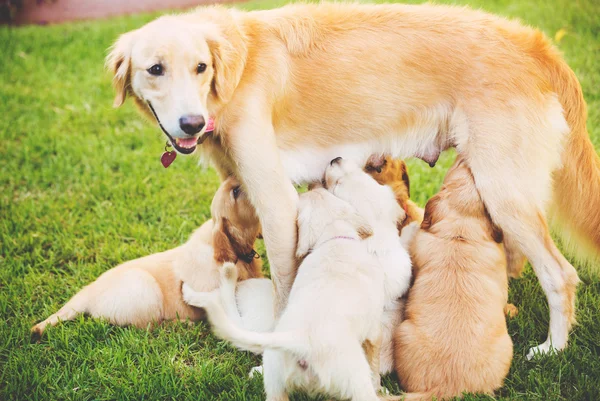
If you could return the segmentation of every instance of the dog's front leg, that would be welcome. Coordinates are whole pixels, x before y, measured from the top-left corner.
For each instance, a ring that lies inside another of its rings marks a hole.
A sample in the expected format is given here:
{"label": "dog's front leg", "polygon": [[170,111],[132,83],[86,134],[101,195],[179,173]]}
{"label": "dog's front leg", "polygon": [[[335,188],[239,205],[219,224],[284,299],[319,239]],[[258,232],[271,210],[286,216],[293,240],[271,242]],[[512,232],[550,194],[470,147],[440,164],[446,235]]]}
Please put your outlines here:
{"label": "dog's front leg", "polygon": [[237,175],[256,210],[262,226],[262,233],[266,246],[272,280],[275,288],[275,314],[277,318],[285,306],[296,272],[295,250],[296,246],[296,223],[298,194],[284,171],[280,158],[271,121],[268,117],[260,117],[256,117],[251,121],[240,122],[230,132],[228,145],[237,168]]}

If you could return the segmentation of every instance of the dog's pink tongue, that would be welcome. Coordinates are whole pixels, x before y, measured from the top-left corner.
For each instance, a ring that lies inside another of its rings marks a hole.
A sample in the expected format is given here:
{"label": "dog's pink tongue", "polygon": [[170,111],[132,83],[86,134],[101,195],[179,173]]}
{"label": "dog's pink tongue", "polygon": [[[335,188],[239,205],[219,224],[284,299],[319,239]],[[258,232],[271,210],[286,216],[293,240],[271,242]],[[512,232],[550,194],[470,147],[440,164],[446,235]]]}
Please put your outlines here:
{"label": "dog's pink tongue", "polygon": [[197,138],[186,138],[182,139],[178,138],[177,140],[177,144],[182,147],[186,148],[190,148],[194,147],[197,143]]}

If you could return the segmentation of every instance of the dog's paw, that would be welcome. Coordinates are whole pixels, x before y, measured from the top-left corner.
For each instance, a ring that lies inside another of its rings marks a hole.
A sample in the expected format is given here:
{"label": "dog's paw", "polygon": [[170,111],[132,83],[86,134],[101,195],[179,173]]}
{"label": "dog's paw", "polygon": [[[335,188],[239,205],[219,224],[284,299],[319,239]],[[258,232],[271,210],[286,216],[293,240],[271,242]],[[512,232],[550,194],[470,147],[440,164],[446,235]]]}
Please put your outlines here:
{"label": "dog's paw", "polygon": [[419,223],[415,221],[402,228],[400,239],[402,243],[402,244],[406,249],[411,244],[420,227]]}
{"label": "dog's paw", "polygon": [[532,360],[534,357],[557,353],[559,349],[554,348],[549,341],[547,341],[535,347],[530,348],[529,352],[526,356],[527,360]]}
{"label": "dog's paw", "polygon": [[263,367],[262,365],[260,366],[252,367],[249,373],[249,378],[251,379],[258,375],[262,376],[263,374]]}
{"label": "dog's paw", "polygon": [[222,282],[237,282],[238,278],[238,272],[237,268],[235,264],[230,262],[227,262],[223,264],[221,271],[221,278]]}
{"label": "dog's paw", "polygon": [[189,305],[199,307],[203,307],[207,306],[210,301],[210,293],[197,292],[191,288],[188,284],[184,282],[182,286],[182,295],[185,302]]}
{"label": "dog's paw", "polygon": [[517,316],[518,314],[518,308],[513,304],[507,303],[504,308],[504,314],[509,318],[513,318]]}

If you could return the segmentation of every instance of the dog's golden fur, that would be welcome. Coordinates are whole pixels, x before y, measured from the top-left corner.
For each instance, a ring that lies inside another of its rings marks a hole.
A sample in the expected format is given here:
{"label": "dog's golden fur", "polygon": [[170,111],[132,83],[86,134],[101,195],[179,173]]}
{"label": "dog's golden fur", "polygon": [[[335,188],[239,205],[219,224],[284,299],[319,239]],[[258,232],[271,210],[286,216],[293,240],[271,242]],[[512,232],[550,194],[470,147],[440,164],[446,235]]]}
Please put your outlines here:
{"label": "dog's golden fur", "polygon": [[479,392],[490,393],[501,386],[510,366],[513,349],[512,342],[508,334],[504,314],[508,289],[505,255],[502,244],[503,234],[492,222],[476,189],[472,175],[464,161],[458,159],[446,177],[442,189],[427,203],[424,219],[411,247],[415,276],[414,284],[409,293],[404,320],[396,330],[394,340],[396,370],[404,388],[408,393],[405,400],[429,400],[435,397],[442,399],[461,396],[463,392]]}
{"label": "dog's golden fur", "polygon": [[[144,113],[151,118],[150,103],[165,129],[174,138],[186,138],[177,121],[186,113],[214,117],[216,131],[211,136],[199,131],[202,151],[225,177],[229,172],[240,178],[261,220],[280,311],[284,307],[295,273],[297,196],[292,183],[319,180],[328,161],[339,155],[363,165],[371,154],[379,152],[399,157],[417,156],[431,163],[447,147],[455,147],[471,169],[478,190],[494,222],[503,229],[510,263],[520,264],[526,255],[539,278],[550,305],[550,328],[547,340],[531,353],[565,348],[573,319],[577,273],[550,239],[545,215],[552,201],[568,226],[600,251],[600,161],[587,135],[585,102],[576,76],[542,32],[469,8],[427,5],[321,3],[292,5],[272,10],[244,12],[219,6],[200,8],[189,14],[162,17],[118,39],[106,62],[114,74],[117,106],[130,94]],[[147,69],[157,63],[164,66],[163,76],[152,76]],[[208,65],[204,72],[197,73],[198,62]]]}
{"label": "dog's golden fur", "polygon": [[424,213],[423,209],[410,199],[410,181],[406,164],[402,159],[394,159],[388,156],[378,160],[371,158],[364,169],[380,184],[389,186],[394,192],[397,201],[406,212],[406,219],[398,225],[399,230],[413,222],[421,223],[423,219]]}
{"label": "dog's golden fur", "polygon": [[211,291],[218,287],[220,278],[220,268],[224,262],[236,263],[240,280],[262,277],[262,261],[254,257],[253,246],[260,229],[259,223],[252,206],[244,194],[239,194],[236,199],[232,192],[239,184],[235,178],[229,178],[223,182],[216,193],[211,206],[212,219],[207,221],[194,232],[186,244],[170,250],[126,262],[104,273],[95,281],[81,290],[64,305],[60,310],[32,328],[32,336],[39,339],[48,325],[54,326],[60,321],[71,320],[83,313],[99,318],[104,318],[115,325],[132,325],[143,328],[150,324],[175,319],[197,321],[204,317],[203,310],[189,306],[183,300],[181,290],[183,280],[199,291]]}

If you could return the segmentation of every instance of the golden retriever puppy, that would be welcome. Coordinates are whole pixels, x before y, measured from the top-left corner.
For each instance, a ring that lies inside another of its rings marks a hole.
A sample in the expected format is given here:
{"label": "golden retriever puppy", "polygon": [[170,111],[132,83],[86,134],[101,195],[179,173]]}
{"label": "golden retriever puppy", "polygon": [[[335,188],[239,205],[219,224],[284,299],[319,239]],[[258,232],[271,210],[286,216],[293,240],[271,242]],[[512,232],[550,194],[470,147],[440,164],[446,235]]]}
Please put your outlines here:
{"label": "golden retriever puppy", "polygon": [[106,62],[114,77],[116,107],[130,95],[144,114],[155,121],[178,152],[188,154],[199,148],[224,176],[231,173],[241,180],[260,218],[275,286],[278,312],[284,309],[295,275],[297,194],[292,184],[318,181],[330,160],[339,155],[362,166],[373,152],[400,157],[418,157],[433,165],[443,150],[454,146],[470,166],[479,193],[494,222],[503,230],[507,242],[530,261],[549,302],[550,324],[547,340],[529,354],[565,348],[575,315],[575,290],[578,278],[573,266],[563,257],[550,236],[546,221],[548,209],[568,224],[569,228],[600,252],[600,161],[586,130],[586,106],[578,80],[552,43],[540,32],[505,19],[463,7],[430,5],[324,3],[295,4],[276,9],[245,12],[221,6],[201,7],[188,14],[162,17],[120,37],[111,50]]}
{"label": "golden retriever puppy", "polygon": [[433,398],[444,399],[459,396],[464,392],[491,393],[501,386],[510,366],[513,350],[512,341],[508,334],[503,310],[507,301],[508,292],[506,260],[502,244],[502,233],[493,223],[476,189],[473,175],[460,156],[446,176],[442,189],[426,205],[424,219],[411,247],[411,254],[415,272],[415,279],[408,296],[405,319],[396,330],[394,337],[396,371],[407,394],[405,400],[429,400]]}
{"label": "golden retriever puppy", "polygon": [[231,177],[223,182],[214,196],[211,206],[212,218],[195,231],[187,242],[180,247],[127,262],[103,273],[96,281],[85,287],[69,300],[60,310],[32,328],[33,338],[39,338],[48,325],[54,326],[60,321],[72,320],[81,313],[97,318],[104,318],[115,325],[132,325],[143,328],[152,323],[176,319],[196,321],[205,316],[200,309],[189,306],[182,299],[181,286],[184,279],[192,288],[202,291],[210,291],[217,287],[220,279],[219,268],[225,262],[234,262],[241,280],[262,276],[262,264],[253,248],[260,226],[254,210],[236,179]]}
{"label": "golden retriever puppy", "polygon": [[351,205],[322,188],[317,188],[300,195],[299,201],[297,257],[303,258],[291,291],[288,303],[272,332],[260,333],[249,331],[235,324],[229,317],[216,293],[197,293],[184,286],[184,299],[191,304],[205,308],[214,331],[219,336],[230,341],[238,348],[259,353],[263,352],[264,385],[268,401],[287,401],[289,390],[300,389],[312,393],[323,393],[342,399],[357,401],[378,401],[379,379],[376,352],[381,333],[380,327],[383,308],[383,271],[377,260],[369,251],[364,238],[372,234],[370,225]]}
{"label": "golden retriever puppy", "polygon": [[406,215],[406,219],[397,227],[400,231],[404,227],[413,222],[421,223],[423,219],[424,211],[415,203],[410,198],[410,181],[406,164],[402,159],[395,159],[389,156],[373,155],[368,159],[365,169],[379,184],[391,187],[394,192],[397,201],[405,211]]}
{"label": "golden retriever puppy", "polygon": [[384,272],[384,309],[381,322],[382,330],[380,356],[380,373],[389,373],[393,368],[393,353],[392,336],[394,330],[402,320],[404,305],[402,298],[406,293],[410,284],[412,273],[412,267],[410,257],[405,246],[410,243],[413,235],[409,230],[405,230],[401,239],[398,228],[406,219],[406,213],[397,201],[394,193],[390,186],[382,185],[352,161],[339,157],[332,160],[325,173],[324,181],[328,190],[336,196],[350,203],[369,223],[373,231],[373,235],[366,239],[368,250],[377,258]]}

